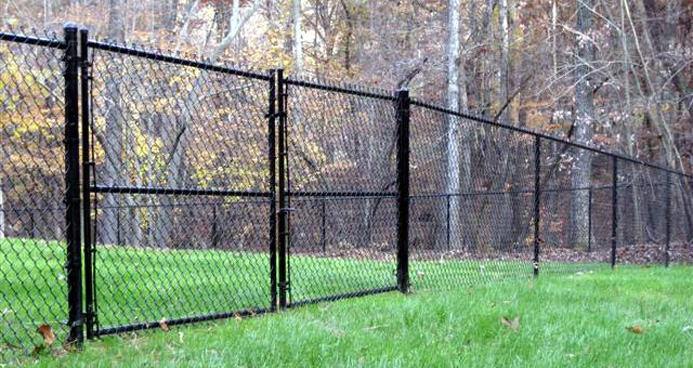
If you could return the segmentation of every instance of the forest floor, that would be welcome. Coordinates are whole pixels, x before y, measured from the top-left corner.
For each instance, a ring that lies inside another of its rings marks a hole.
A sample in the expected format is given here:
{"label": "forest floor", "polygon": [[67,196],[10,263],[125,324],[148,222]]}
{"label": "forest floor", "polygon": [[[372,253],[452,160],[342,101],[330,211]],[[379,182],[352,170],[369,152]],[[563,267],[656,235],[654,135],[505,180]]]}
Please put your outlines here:
{"label": "forest floor", "polygon": [[172,326],[169,331],[144,332],[104,337],[96,341],[86,343],[80,352],[45,351],[24,361],[26,366],[37,367],[487,367],[692,367],[693,360],[693,268],[688,266],[660,267],[624,266],[613,270],[578,272],[562,276],[545,275],[535,280],[527,279],[432,291],[422,286],[409,296],[395,292],[303,307],[285,312],[249,318],[237,318],[184,326]]}

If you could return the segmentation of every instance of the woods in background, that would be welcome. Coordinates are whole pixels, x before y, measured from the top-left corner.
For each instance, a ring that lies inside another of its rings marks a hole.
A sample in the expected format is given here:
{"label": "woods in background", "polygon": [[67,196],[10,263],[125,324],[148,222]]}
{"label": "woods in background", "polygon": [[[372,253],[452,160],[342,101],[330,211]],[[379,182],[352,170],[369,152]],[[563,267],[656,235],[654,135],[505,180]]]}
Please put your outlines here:
{"label": "woods in background", "polygon": [[[88,28],[93,38],[141,44],[146,48],[263,70],[282,66],[290,75],[378,86],[387,89],[407,87],[416,99],[438,102],[452,110],[467,110],[490,118],[690,172],[693,167],[693,1],[633,0],[550,0],[528,1],[504,0],[428,0],[410,1],[372,0],[164,0],[24,0],[4,3],[0,9],[3,31],[22,26],[48,29],[60,33],[63,22],[75,22]],[[151,67],[138,69],[169,92],[149,96],[121,90],[137,73],[122,74],[125,61],[101,66],[96,103],[105,113],[96,122],[102,142],[120,142],[101,145],[105,186],[120,185],[118,174],[123,172],[132,185],[203,185],[237,173],[192,172],[185,152],[203,152],[200,142],[188,138],[209,115],[232,121],[222,102],[210,99],[203,83],[214,79],[185,69],[181,75]],[[531,166],[519,158],[531,157],[531,145],[506,131],[482,130],[453,116],[419,116],[426,127],[411,143],[425,152],[427,142],[442,141],[437,149],[445,169],[432,175],[422,168],[411,173],[432,179],[426,190],[449,193],[491,190],[526,189],[531,183]],[[529,207],[515,196],[504,195],[478,203],[451,198],[450,236],[471,249],[478,243],[508,244],[519,242],[526,236]],[[608,168],[586,151],[566,151],[563,147],[546,145],[547,170],[565,170],[552,179],[556,186],[583,188],[608,180]],[[584,248],[588,242],[588,191],[574,191],[561,207],[569,209],[569,245]],[[147,236],[132,230],[128,243],[171,238],[171,203],[162,198],[159,209],[147,215],[134,210],[128,215],[134,224],[159,222]],[[636,229],[643,228],[651,211],[638,186],[632,186],[624,213],[632,209]],[[499,232],[480,235],[471,213],[481,217],[492,206],[495,216],[484,221],[498,222]],[[101,222],[117,224],[116,195],[105,194]],[[55,78],[42,86],[35,107],[44,110],[53,108],[48,97],[59,81]],[[332,146],[318,147],[314,159],[324,156],[324,165],[335,165],[341,156]],[[309,127],[312,110],[291,109],[292,120]],[[646,174],[628,166],[622,172],[630,183],[644,182]],[[381,142],[366,140],[364,152],[350,162],[358,166]],[[145,98],[160,108],[149,115],[134,112]],[[421,210],[440,220],[444,206],[432,206]],[[0,179],[0,204],[8,200],[6,180]],[[225,93],[245,98],[262,93],[233,90]],[[376,119],[380,111],[359,111],[365,121]],[[358,132],[334,132],[359,142]],[[201,103],[215,108],[195,115]],[[119,236],[104,229],[108,243]],[[362,209],[368,228],[370,208]],[[11,79],[13,71],[6,68],[3,80]],[[158,126],[174,127],[165,136]],[[134,124],[141,130],[124,129],[124,124]],[[247,127],[263,127],[259,118]],[[166,111],[172,104],[184,107],[178,110]],[[547,195],[547,207],[556,201]]]}
{"label": "woods in background", "polygon": [[666,163],[689,171],[693,158],[692,145],[693,77],[691,38],[693,2],[688,0],[669,1],[657,0],[572,0],[568,1],[466,0],[371,1],[357,0],[139,0],[24,0],[5,3],[0,10],[5,29],[20,25],[59,31],[63,22],[72,21],[90,28],[93,37],[122,40],[175,52],[192,53],[215,60],[263,69],[280,66],[307,76],[378,85],[387,88],[407,85],[416,97],[441,102],[520,125],[603,146],[658,163]]}

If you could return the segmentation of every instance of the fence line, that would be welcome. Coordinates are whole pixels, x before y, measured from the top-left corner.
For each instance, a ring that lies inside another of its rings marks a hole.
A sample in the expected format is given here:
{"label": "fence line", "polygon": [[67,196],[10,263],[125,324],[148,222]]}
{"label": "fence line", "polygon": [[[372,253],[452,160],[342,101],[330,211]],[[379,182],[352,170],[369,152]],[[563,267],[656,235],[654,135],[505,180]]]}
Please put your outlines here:
{"label": "fence line", "polygon": [[4,99],[0,179],[0,275],[6,278],[0,298],[9,312],[1,315],[0,352],[35,345],[37,325],[52,324],[68,344],[112,333],[158,328],[161,321],[171,325],[271,312],[302,305],[397,290],[404,293],[431,287],[456,287],[460,284],[598,268],[624,262],[693,262],[693,201],[689,174],[578,143],[412,99],[407,90],[389,91],[356,88],[285,77],[281,68],[262,74],[88,39],[87,31],[68,26],[64,40],[0,33],[6,51],[0,51],[2,93],[23,96],[21,100]]}

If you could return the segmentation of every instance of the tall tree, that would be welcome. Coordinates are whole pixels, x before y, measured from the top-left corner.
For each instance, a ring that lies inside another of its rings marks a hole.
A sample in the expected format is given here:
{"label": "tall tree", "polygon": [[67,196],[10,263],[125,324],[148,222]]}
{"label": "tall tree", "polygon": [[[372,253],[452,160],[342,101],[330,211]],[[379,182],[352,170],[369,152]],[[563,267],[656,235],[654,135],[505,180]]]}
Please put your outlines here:
{"label": "tall tree", "polygon": [[[575,74],[575,113],[574,138],[578,143],[588,144],[592,137],[593,127],[595,120],[593,99],[594,79],[591,70],[595,56],[593,36],[593,28],[594,0],[577,0],[576,39],[577,52]],[[588,245],[589,223],[589,194],[587,190],[572,191],[571,206],[570,244],[574,247],[581,247]],[[586,150],[574,150],[574,157],[571,174],[571,183],[573,188],[586,188],[590,186],[591,167],[592,161],[590,152]]]}
{"label": "tall tree", "polygon": [[[109,187],[121,184],[119,179],[123,172],[123,135],[120,81],[116,78],[119,74],[119,66],[112,63],[108,66],[109,70],[105,82],[105,94],[104,101],[106,114],[105,119],[106,123],[103,146],[105,158],[104,171],[104,185]],[[116,244],[119,221],[119,202],[115,194],[104,193],[104,208],[102,212],[101,241],[112,244]],[[107,35],[109,39],[118,41],[123,40],[124,28],[122,13],[122,0],[109,0]]]}
{"label": "tall tree", "polygon": [[294,58],[294,73],[299,76],[303,70],[303,54],[302,37],[301,14],[301,0],[294,0],[293,7],[294,36],[293,44]]}
{"label": "tall tree", "polygon": [[[460,155],[459,144],[460,126],[458,116],[447,114],[447,186],[446,191],[450,196],[450,240],[457,246],[462,246],[457,242],[462,242],[460,218],[460,198],[457,194],[461,191],[459,187],[460,181]],[[460,5],[459,0],[448,0],[448,24],[447,57],[447,92],[446,96],[447,106],[450,110],[459,111],[459,74],[460,52],[459,31]]]}

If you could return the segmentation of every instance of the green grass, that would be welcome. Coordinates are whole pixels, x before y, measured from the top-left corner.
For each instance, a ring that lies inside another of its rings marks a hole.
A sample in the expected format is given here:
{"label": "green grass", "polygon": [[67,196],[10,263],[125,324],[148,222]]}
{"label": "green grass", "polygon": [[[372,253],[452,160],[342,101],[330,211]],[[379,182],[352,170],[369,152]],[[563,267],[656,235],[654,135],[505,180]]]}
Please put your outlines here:
{"label": "green grass", "polygon": [[[453,291],[420,292],[405,296],[397,292],[305,307],[282,313],[240,320],[230,320],[171,328],[170,332],[151,332],[108,337],[85,344],[83,351],[70,353],[57,357],[47,354],[26,360],[27,366],[40,367],[442,367],[692,367],[693,361],[693,268],[680,266],[669,269],[635,267],[562,277],[546,276],[534,281],[519,281],[457,289]],[[501,324],[501,316],[520,316],[520,327],[516,332]],[[642,334],[629,333],[625,326],[642,325]]]}
{"label": "green grass", "polygon": [[[259,307],[268,307],[270,302],[269,255],[260,253],[205,250],[160,250],[117,247],[100,247],[96,253],[97,269],[96,276],[99,320],[102,328],[132,323],[148,322]],[[63,267],[65,260],[64,243],[21,239],[0,239],[0,253],[5,257],[0,263],[0,357],[17,352],[25,353],[41,343],[41,338],[35,331],[40,324],[49,323],[61,340],[66,336],[65,320],[67,313],[65,273]],[[291,297],[295,301],[396,285],[394,260],[358,260],[296,255],[291,257]],[[490,261],[412,261],[410,267],[412,289],[420,293],[452,286],[460,288],[485,282],[531,278],[531,264],[527,262]],[[605,264],[542,264],[542,273],[571,273],[592,269],[605,268]]]}

